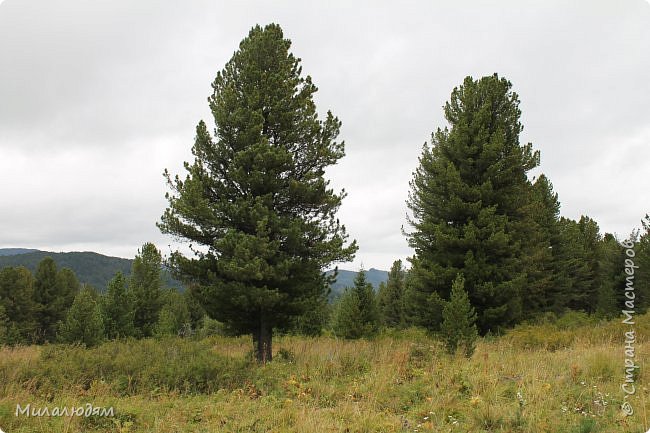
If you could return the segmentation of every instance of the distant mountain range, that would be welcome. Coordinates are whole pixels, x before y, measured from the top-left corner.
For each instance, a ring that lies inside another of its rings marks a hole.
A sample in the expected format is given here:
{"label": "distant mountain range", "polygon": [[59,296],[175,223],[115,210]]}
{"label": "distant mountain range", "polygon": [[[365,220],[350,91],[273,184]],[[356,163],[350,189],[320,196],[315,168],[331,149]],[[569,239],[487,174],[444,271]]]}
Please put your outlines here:
{"label": "distant mountain range", "polygon": [[[347,287],[352,287],[358,272],[338,269],[337,281],[332,286],[332,297],[338,296]],[[371,283],[376,291],[380,283],[388,280],[388,272],[386,271],[371,268],[366,271],[366,280]],[[334,272],[332,271],[327,271],[328,275]]]}
{"label": "distant mountain range", "polygon": [[[38,264],[44,257],[51,256],[59,268],[68,268],[74,271],[80,282],[89,284],[101,291],[105,289],[111,278],[119,271],[126,275],[130,274],[133,259],[129,259],[107,256],[93,252],[63,252],[59,253],[21,248],[0,248],[0,268],[11,266],[23,266],[34,272]],[[331,300],[343,292],[344,288],[353,286],[357,272],[339,269],[337,280],[332,286]],[[380,283],[388,279],[388,272],[371,268],[366,273],[367,280],[377,289]],[[183,290],[182,283],[174,280],[169,273],[164,272],[164,284],[168,287],[175,287]],[[334,271],[328,271],[330,274]]]}
{"label": "distant mountain range", "polygon": [[35,249],[15,248],[3,248],[5,249],[0,249],[0,256],[9,256],[22,254],[34,252],[38,252],[39,251]]}

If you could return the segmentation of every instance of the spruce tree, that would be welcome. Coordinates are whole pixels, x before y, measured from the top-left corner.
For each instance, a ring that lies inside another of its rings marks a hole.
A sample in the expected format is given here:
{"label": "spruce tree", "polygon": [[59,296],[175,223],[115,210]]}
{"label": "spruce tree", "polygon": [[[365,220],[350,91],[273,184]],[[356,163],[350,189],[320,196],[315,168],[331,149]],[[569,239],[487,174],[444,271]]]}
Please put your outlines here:
{"label": "spruce tree", "polygon": [[520,256],[526,275],[526,288],[522,298],[522,308],[524,317],[528,317],[548,310],[556,278],[554,249],[560,241],[559,236],[559,214],[560,206],[557,193],[554,193],[552,183],[543,173],[533,182],[531,190],[531,200],[523,208],[523,218],[520,222],[517,232],[520,237],[519,241],[522,246],[522,252]]}
{"label": "spruce tree", "polygon": [[335,301],[331,321],[331,326],[333,334],[338,337],[348,339],[357,339],[364,336],[365,328],[363,321],[361,319],[361,312],[360,301],[355,291],[350,288],[346,288],[342,295]]}
{"label": "spruce tree", "polygon": [[132,336],[135,334],[134,321],[134,314],[133,299],[127,291],[127,279],[120,271],[109,281],[106,292],[101,298],[100,304],[106,339],[112,339]]}
{"label": "spruce tree", "polygon": [[36,302],[37,332],[37,338],[38,342],[51,342],[56,339],[57,329],[58,325],[65,317],[67,311],[74,296],[71,294],[74,289],[68,283],[72,282],[69,278],[69,274],[67,271],[64,276],[59,274],[54,260],[50,257],[45,257],[38,265],[35,273],[34,292],[34,301]]}
{"label": "spruce tree", "polygon": [[554,265],[554,281],[549,296],[550,310],[560,315],[567,309],[586,312],[590,314],[598,312],[606,316],[613,314],[612,308],[617,298],[617,287],[622,288],[623,252],[612,235],[601,236],[597,222],[586,216],[581,216],[580,220],[576,221],[563,217],[559,221],[559,242],[553,245]]}
{"label": "spruce tree", "polygon": [[194,162],[184,164],[188,173],[185,178],[166,176],[173,193],[167,195],[169,206],[158,225],[163,232],[189,241],[196,246],[193,257],[187,257],[179,252],[172,253],[168,264],[182,279],[198,285],[198,294],[203,306],[210,316],[224,323],[230,333],[252,335],[258,362],[272,360],[272,331],[288,329],[295,325],[295,318],[309,313],[331,283],[323,271],[334,262],[351,260],[357,248],[355,243],[346,246],[347,234],[335,215],[345,194],[333,191],[324,177],[325,169],[344,157],[344,143],[335,141],[342,123],[329,112],[323,121],[317,117],[313,96],[317,89],[309,76],[303,77],[299,59],[289,52],[290,44],[279,26],[272,24],[265,27],[255,26],[213,82],[213,95],[208,99],[216,126],[212,136],[203,120],[198,124],[193,148]]}
{"label": "spruce tree", "polygon": [[393,264],[389,273],[387,282],[380,285],[377,298],[379,307],[381,320],[384,325],[390,327],[401,327],[404,323],[404,297],[405,273],[402,267],[402,261],[397,259]]}
{"label": "spruce tree", "polygon": [[87,347],[97,346],[103,339],[104,330],[101,311],[98,304],[95,300],[96,296],[89,287],[84,287],[76,296],[72,305],[68,312],[64,323],[63,323],[59,332],[59,337],[62,342],[83,344]]}
{"label": "spruce tree", "polygon": [[[426,309],[423,314],[434,317],[437,297],[448,301],[452,282],[458,273],[463,272],[469,297],[478,314],[478,326],[481,332],[496,331],[517,322],[521,317],[527,279],[525,263],[520,256],[526,252],[522,242],[530,237],[525,234],[526,207],[530,201],[532,187],[526,173],[539,164],[539,152],[533,152],[531,144],[521,145],[518,138],[522,128],[520,121],[519,98],[511,89],[511,83],[495,74],[478,80],[467,77],[461,86],[454,89],[443,110],[451,128],[439,129],[432,136],[431,145],[425,144],[411,183],[411,189],[407,203],[412,213],[409,220],[413,230],[406,235],[416,254],[411,258],[414,289]],[[436,329],[440,324],[431,322],[430,327]]]}
{"label": "spruce tree", "polygon": [[153,243],[144,243],[133,261],[129,284],[129,289],[132,295],[134,312],[134,324],[136,335],[140,337],[148,337],[153,335],[154,333],[160,310],[162,306],[161,295],[161,287],[162,283],[161,276],[162,256]]}
{"label": "spruce tree", "polygon": [[558,222],[558,232],[559,242],[553,247],[554,261],[554,281],[548,296],[549,310],[558,315],[564,313],[567,308],[576,308],[574,292],[582,289],[583,282],[588,278],[588,264],[584,261],[586,254],[578,225],[575,221],[561,216]]}
{"label": "spruce tree", "polygon": [[470,358],[475,349],[475,343],[478,336],[478,331],[476,325],[476,313],[470,302],[467,292],[464,289],[464,279],[460,273],[453,282],[452,287],[450,300],[445,305],[443,311],[443,321],[441,327],[441,333],[445,341],[448,351],[453,354],[459,347],[463,347],[464,355]]}
{"label": "spruce tree", "polygon": [[361,268],[354,280],[354,284],[352,291],[358,300],[359,304],[359,319],[362,325],[362,334],[365,336],[373,336],[378,330],[380,317],[376,297],[372,284],[367,281],[365,269]]}
{"label": "spruce tree", "polygon": [[619,296],[623,295],[625,283],[624,263],[625,255],[624,249],[612,234],[606,233],[598,246],[598,258],[599,262],[598,267],[599,271],[598,280],[596,308],[596,312],[600,316],[606,318],[614,318],[619,314],[622,307]]}
{"label": "spruce tree", "polygon": [[578,223],[583,250],[585,252],[584,261],[586,265],[586,275],[581,287],[574,289],[574,301],[576,310],[582,310],[590,314],[596,312],[597,308],[598,296],[599,287],[602,279],[601,262],[602,251],[601,250],[601,244],[603,240],[599,227],[596,221],[586,216],[582,216]]}
{"label": "spruce tree", "polygon": [[379,328],[380,317],[376,298],[372,284],[367,281],[365,270],[362,268],[357,274],[354,280],[354,286],[346,289],[335,305],[332,321],[332,327],[334,334],[340,337],[351,339],[365,337],[370,337],[376,334]]}

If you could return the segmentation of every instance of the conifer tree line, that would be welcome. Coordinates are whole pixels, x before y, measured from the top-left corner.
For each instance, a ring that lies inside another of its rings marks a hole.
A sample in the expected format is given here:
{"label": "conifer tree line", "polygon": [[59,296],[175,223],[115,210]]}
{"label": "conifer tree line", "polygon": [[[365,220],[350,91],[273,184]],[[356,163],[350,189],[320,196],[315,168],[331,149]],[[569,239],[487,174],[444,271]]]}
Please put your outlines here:
{"label": "conifer tree line", "polygon": [[89,285],[80,284],[72,270],[66,268],[58,269],[53,259],[48,256],[40,262],[34,274],[24,267],[6,267],[0,270],[0,344],[80,343],[91,347],[105,340],[130,337],[139,338],[177,334],[202,328],[206,314],[190,295],[190,290],[182,293],[175,289],[162,288],[162,255],[152,243],[145,243],[135,258],[130,275],[126,276],[119,272],[113,277],[104,294]]}
{"label": "conifer tree line", "polygon": [[[320,118],[313,98],[318,89],[290,50],[291,45],[279,25],[254,26],[213,82],[208,102],[215,128],[202,120],[197,123],[192,152],[194,160],[184,164],[185,176],[164,173],[170,191],[166,196],[169,204],[157,225],[162,232],[189,242],[192,255],[174,251],[165,263],[189,289],[183,293],[161,289],[160,271],[162,256],[153,244],[145,244],[136,257],[130,277],[116,275],[103,295],[79,284],[71,270],[57,270],[52,259],[42,261],[34,275],[23,268],[5,268],[0,274],[0,341],[9,344],[67,341],[95,345],[105,339],[129,337],[143,338],[208,328],[235,335],[250,334],[258,362],[271,361],[273,333],[286,332],[313,335],[325,330],[340,338],[371,337],[386,328],[420,327],[443,337],[449,350],[471,354],[477,335],[500,333],[525,320],[577,310],[608,319],[617,316],[624,305],[629,276],[625,274],[625,251],[614,234],[602,233],[596,221],[586,215],[574,220],[561,216],[559,198],[546,174],[530,175],[540,164],[540,154],[531,143],[520,143],[522,124],[519,97],[508,80],[496,74],[476,79],[468,77],[454,89],[443,108],[447,125],[438,127],[424,146],[412,176],[407,204],[410,214],[403,232],[414,252],[407,262],[394,261],[387,281],[374,290],[361,268],[353,284],[331,305],[326,301],[334,278],[324,272],[339,263],[353,260],[358,247],[336,215],[347,193],[332,189],[324,171],[345,156],[345,143],[337,138],[342,124],[331,112]],[[641,231],[629,235],[636,247],[635,308],[641,314],[650,304],[650,217],[644,216]]]}

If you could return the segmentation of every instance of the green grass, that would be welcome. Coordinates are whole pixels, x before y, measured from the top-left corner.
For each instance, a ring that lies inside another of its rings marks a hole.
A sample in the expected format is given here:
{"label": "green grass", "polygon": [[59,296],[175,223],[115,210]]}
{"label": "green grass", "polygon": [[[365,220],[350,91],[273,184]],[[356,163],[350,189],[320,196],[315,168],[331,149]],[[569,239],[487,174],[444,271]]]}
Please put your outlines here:
{"label": "green grass", "polygon": [[[619,322],[593,323],[571,326],[549,324],[516,328],[504,336],[481,340],[472,359],[446,355],[441,343],[417,330],[389,331],[372,340],[343,341],[332,338],[282,337],[274,339],[275,361],[259,367],[250,360],[251,343],[248,338],[212,337],[198,340],[174,339],[109,342],[93,349],[65,346],[0,348],[0,426],[6,433],[67,432],[300,432],[455,432],[606,433],[647,431],[650,406],[644,360],[650,358],[650,350],[643,336],[650,335],[650,316],[637,317],[637,362],[642,365],[637,378],[637,393],[629,399],[636,413],[626,418],[619,408],[624,398],[620,386],[623,376],[623,327]],[[78,407],[90,403],[96,407],[114,407],[113,417],[15,417],[16,404],[33,407]]]}

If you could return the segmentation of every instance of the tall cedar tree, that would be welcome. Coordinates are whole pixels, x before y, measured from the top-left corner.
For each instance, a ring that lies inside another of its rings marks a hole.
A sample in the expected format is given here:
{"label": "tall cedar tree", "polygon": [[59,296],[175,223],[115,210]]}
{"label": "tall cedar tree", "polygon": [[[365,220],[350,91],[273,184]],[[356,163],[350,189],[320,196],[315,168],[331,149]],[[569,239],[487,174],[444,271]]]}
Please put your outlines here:
{"label": "tall cedar tree", "polygon": [[166,194],[170,205],[159,224],[161,231],[190,241],[195,257],[185,257],[179,252],[172,253],[169,263],[180,277],[200,285],[197,293],[206,311],[214,318],[223,322],[232,333],[252,335],[258,362],[272,360],[272,329],[286,329],[300,316],[319,306],[330,281],[322,271],[334,262],[351,260],[357,250],[356,241],[346,246],[347,232],[335,216],[345,192],[335,193],[324,178],[325,168],[334,164],[344,156],[344,143],[335,141],[342,123],[329,112],[324,120],[319,120],[313,98],[317,89],[310,77],[301,77],[300,60],[289,53],[290,44],[277,24],[253,28],[213,83],[213,94],[208,100],[217,127],[211,137],[203,120],[198,124],[193,148],[194,162],[184,164],[188,174],[184,180],[164,173],[174,194]]}
{"label": "tall cedar tree", "polygon": [[403,317],[404,313],[404,309],[403,300],[404,296],[405,274],[401,260],[397,260],[393,264],[389,273],[387,282],[381,284],[378,294],[378,302],[382,324],[389,327],[401,327],[404,323]]}
{"label": "tall cedar tree", "polygon": [[530,201],[532,187],[526,173],[539,164],[539,152],[533,152],[531,144],[519,145],[519,135],[522,129],[518,95],[511,91],[511,82],[495,74],[478,80],[467,77],[461,86],[454,89],[444,108],[445,116],[451,128],[439,129],[432,136],[431,146],[425,145],[411,183],[411,189],[407,203],[413,215],[408,220],[414,230],[406,235],[416,254],[411,260],[415,287],[422,302],[430,302],[431,315],[439,308],[435,293],[445,300],[449,299],[452,282],[460,271],[465,275],[465,288],[478,315],[478,327],[482,333],[515,323],[521,316],[527,276],[521,256],[527,250],[522,243],[536,237],[525,234],[526,207]]}
{"label": "tall cedar tree", "polygon": [[161,292],[162,281],[161,276],[162,256],[153,243],[144,243],[133,261],[129,286],[131,294],[133,298],[134,316],[134,324],[136,335],[142,337],[148,337],[154,334],[160,311],[162,307]]}

